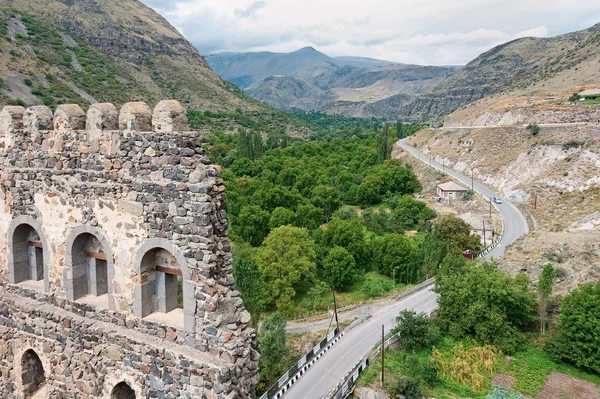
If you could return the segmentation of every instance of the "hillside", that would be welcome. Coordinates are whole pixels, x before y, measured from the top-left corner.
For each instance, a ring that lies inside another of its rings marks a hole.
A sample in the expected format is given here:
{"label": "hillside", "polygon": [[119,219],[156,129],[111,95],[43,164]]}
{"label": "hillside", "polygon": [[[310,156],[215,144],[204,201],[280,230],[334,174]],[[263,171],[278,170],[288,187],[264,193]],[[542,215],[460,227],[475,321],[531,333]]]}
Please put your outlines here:
{"label": "hillside", "polygon": [[[512,273],[526,271],[535,282],[543,266],[550,262],[559,269],[560,276],[554,293],[562,294],[584,282],[592,282],[600,279],[600,269],[597,265],[600,258],[600,214],[598,206],[600,195],[600,151],[597,138],[600,132],[600,125],[578,125],[543,126],[535,137],[523,127],[495,127],[464,129],[447,128],[422,130],[409,139],[409,143],[432,156],[439,162],[458,170],[468,173],[472,170],[476,179],[494,188],[505,198],[518,205],[529,220],[531,233],[515,242],[498,262],[499,267]],[[423,165],[402,151],[398,156],[402,159],[415,164],[415,170],[422,170]],[[438,179],[441,174],[433,173]]]}
{"label": "hillside", "polygon": [[202,55],[160,15],[136,0],[87,0],[71,1],[47,0],[0,1],[0,75],[3,79],[0,95],[0,103],[23,102],[27,105],[44,103],[51,106],[67,102],[86,104],[101,101],[120,103],[135,100],[142,100],[152,104],[164,98],[174,98],[183,102],[187,107],[208,110],[252,110],[262,107],[236,88],[213,73]]}
{"label": "hillside", "polygon": [[[468,104],[497,93],[506,94],[510,98],[523,94],[538,95],[542,96],[570,89],[575,86],[599,83],[598,62],[600,55],[600,23],[591,28],[550,38],[525,38],[512,41],[496,47],[480,55],[447,80],[440,83],[425,93],[418,96],[400,107],[399,116],[411,120],[437,120]],[[482,109],[489,107],[489,103],[485,103]]]}
{"label": "hillside", "polygon": [[291,53],[273,53],[269,52],[249,53],[226,53],[207,56],[207,60],[213,70],[223,78],[231,82],[247,92],[252,97],[276,108],[289,111],[316,111],[362,117],[378,117],[394,119],[399,106],[415,96],[424,92],[453,74],[457,68],[398,64],[374,59],[358,57],[330,57],[309,46]]}

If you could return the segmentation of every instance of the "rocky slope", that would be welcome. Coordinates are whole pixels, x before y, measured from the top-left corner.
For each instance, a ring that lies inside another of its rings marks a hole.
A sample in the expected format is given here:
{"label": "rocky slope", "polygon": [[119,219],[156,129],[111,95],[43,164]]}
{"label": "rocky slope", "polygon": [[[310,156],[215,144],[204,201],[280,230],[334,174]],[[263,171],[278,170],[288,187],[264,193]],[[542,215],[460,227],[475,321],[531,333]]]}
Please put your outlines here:
{"label": "rocky slope", "polygon": [[133,100],[142,100],[152,103],[164,98],[175,98],[192,108],[212,110],[257,109],[262,107],[236,88],[213,73],[202,55],[161,16],[137,0],[15,0],[0,2],[0,75],[4,80],[0,94],[0,103],[23,100],[27,105],[44,103],[52,106],[62,102],[91,103],[97,101],[120,103]]}
{"label": "rocky slope", "polygon": [[[399,116],[411,120],[437,120],[468,104],[497,93],[509,93],[507,97],[515,97],[525,90],[542,95],[549,92],[554,93],[576,86],[593,83],[594,71],[598,72],[598,58],[600,54],[600,23],[588,29],[550,38],[523,38],[500,45],[482,54],[448,79],[440,83],[425,93],[418,96],[400,107]],[[481,109],[489,108],[490,103],[485,103]],[[595,83],[599,83],[597,75]]]}
{"label": "rocky slope", "polygon": [[[508,249],[506,254],[499,262],[499,267],[514,273],[522,271],[527,272],[535,282],[544,264],[553,263],[560,271],[560,278],[556,290],[557,294],[563,294],[580,283],[599,280],[600,238],[600,165],[599,124],[543,126],[538,135],[534,136],[523,127],[506,127],[459,129],[449,128],[422,130],[408,140],[423,152],[431,154],[437,161],[458,170],[469,173],[473,171],[475,178],[496,189],[505,198],[517,204],[529,220],[531,233],[519,240]],[[402,158],[412,163],[411,157],[407,156]]]}
{"label": "rocky slope", "polygon": [[264,52],[258,53],[224,54],[208,55],[207,59],[212,69],[221,76],[244,90],[252,97],[279,109],[291,111],[317,111],[342,114],[350,116],[369,117],[373,116],[392,119],[396,119],[398,107],[418,94],[422,93],[453,74],[457,68],[397,64],[379,60],[357,57],[343,57],[333,58],[319,52],[310,46],[288,54]]}

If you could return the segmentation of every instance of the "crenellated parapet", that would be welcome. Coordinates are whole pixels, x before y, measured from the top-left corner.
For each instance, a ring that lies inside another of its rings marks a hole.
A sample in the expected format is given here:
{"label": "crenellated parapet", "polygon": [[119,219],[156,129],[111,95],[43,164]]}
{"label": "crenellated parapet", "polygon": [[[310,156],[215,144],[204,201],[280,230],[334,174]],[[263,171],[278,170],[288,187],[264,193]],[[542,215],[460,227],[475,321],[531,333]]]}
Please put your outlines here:
{"label": "crenellated parapet", "polygon": [[26,109],[20,106],[5,106],[0,113],[0,137],[10,137],[8,143],[13,144],[12,136],[15,131],[23,129],[27,133],[53,130],[59,132],[84,130],[94,136],[106,131],[147,132],[176,132],[189,130],[187,113],[184,107],[176,100],[163,100],[157,104],[153,110],[144,102],[132,102],[124,104],[119,110],[111,103],[99,103],[91,105],[86,114],[78,104],[63,104],[58,106],[53,114],[47,106],[33,106]]}
{"label": "crenellated parapet", "polygon": [[[148,337],[148,347],[160,350],[161,342],[173,353],[203,353],[203,364],[213,359],[220,375],[211,371],[193,380],[168,386],[161,394],[160,387],[130,349],[122,351],[123,363],[111,364],[116,371],[136,376],[137,392],[144,397],[164,396],[169,391],[202,393],[208,397],[251,397],[258,377],[258,354],[250,318],[235,287],[227,222],[224,209],[225,189],[219,176],[221,167],[212,164],[204,152],[199,134],[189,130],[186,110],[178,101],[166,100],[151,108],[146,103],[128,103],[119,108],[109,103],[94,104],[86,110],[75,104],[59,105],[53,113],[48,107],[4,107],[0,113],[0,282],[0,337],[11,333],[21,337],[9,352],[14,356],[31,336],[17,331],[21,324],[2,321],[3,292],[10,297],[9,313],[19,308],[19,296],[28,297],[28,308],[35,308],[34,300],[44,305],[44,312],[18,316],[23,320],[30,320],[36,332],[47,306],[55,319],[61,320],[68,311],[77,314],[79,326],[86,323],[108,323],[126,336],[129,330],[138,347],[144,345],[144,337]],[[109,336],[101,350],[109,353],[115,340]],[[73,324],[69,339],[74,341],[79,329]],[[56,331],[40,331],[44,337],[53,335]],[[76,392],[80,385],[67,383]],[[0,350],[0,363],[7,356]]]}

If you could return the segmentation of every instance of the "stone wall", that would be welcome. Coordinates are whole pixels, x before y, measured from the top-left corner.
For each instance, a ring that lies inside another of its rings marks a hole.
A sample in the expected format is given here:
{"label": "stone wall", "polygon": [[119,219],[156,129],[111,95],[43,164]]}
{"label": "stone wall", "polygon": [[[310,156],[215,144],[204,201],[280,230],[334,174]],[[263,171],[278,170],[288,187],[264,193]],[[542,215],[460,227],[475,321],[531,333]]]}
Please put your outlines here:
{"label": "stone wall", "polygon": [[[139,397],[203,397],[252,397],[258,374],[258,355],[249,314],[244,308],[232,276],[232,263],[224,209],[225,189],[219,177],[220,167],[210,164],[197,133],[187,131],[186,110],[176,101],[161,101],[153,110],[144,103],[127,103],[118,110],[111,104],[93,104],[86,113],[77,105],[60,105],[53,114],[47,107],[5,107],[0,114],[0,292],[0,397],[24,397],[21,363],[25,347],[33,349],[44,365],[46,394],[56,391],[75,397],[111,397],[109,383],[127,382]],[[108,375],[125,375],[123,380],[111,381]],[[63,350],[78,356],[63,356]]]}

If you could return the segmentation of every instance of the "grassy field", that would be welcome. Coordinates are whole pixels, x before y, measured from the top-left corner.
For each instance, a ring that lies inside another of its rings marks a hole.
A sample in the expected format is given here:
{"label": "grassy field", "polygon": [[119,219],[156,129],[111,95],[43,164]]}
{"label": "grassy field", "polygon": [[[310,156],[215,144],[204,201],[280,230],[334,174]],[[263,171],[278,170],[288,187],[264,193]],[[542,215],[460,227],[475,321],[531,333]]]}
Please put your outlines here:
{"label": "grassy field", "polygon": [[[399,283],[395,284],[392,279],[376,272],[368,272],[359,281],[355,282],[351,289],[346,292],[336,292],[337,307],[341,308],[352,305],[356,306],[360,306],[372,300],[397,295],[413,286]],[[310,297],[306,294],[302,295],[297,298],[298,310],[297,318],[307,317],[323,313],[333,308],[333,297],[331,291],[327,289],[322,291],[318,297]]]}
{"label": "grassy field", "polygon": [[[438,399],[455,399],[462,398],[485,399],[492,386],[492,378],[495,373],[505,374],[515,378],[514,391],[533,398],[537,398],[550,372],[558,372],[579,379],[593,383],[600,388],[600,376],[590,373],[569,365],[552,361],[542,350],[542,341],[538,334],[531,334],[522,350],[510,357],[500,356],[493,373],[485,374],[486,386],[485,392],[477,392],[470,387],[442,377],[424,387],[423,394],[427,397],[434,397]],[[386,350],[385,361],[385,382],[382,388],[389,393],[400,376],[418,377],[419,368],[416,364],[426,364],[430,358],[431,350],[427,349],[413,353],[407,353],[401,349]],[[380,390],[381,359],[378,357],[371,366],[361,375],[358,385],[367,386]],[[477,344],[466,340],[458,341],[450,337],[443,337],[435,347],[446,357],[451,357],[452,350],[458,343],[462,343],[467,350]]]}

